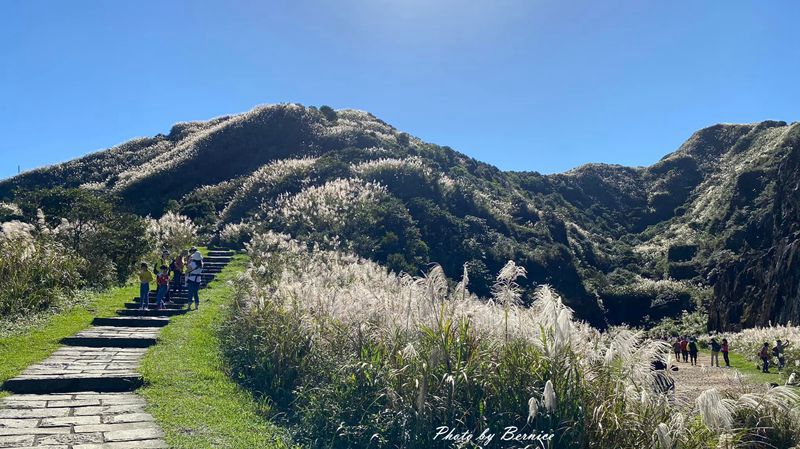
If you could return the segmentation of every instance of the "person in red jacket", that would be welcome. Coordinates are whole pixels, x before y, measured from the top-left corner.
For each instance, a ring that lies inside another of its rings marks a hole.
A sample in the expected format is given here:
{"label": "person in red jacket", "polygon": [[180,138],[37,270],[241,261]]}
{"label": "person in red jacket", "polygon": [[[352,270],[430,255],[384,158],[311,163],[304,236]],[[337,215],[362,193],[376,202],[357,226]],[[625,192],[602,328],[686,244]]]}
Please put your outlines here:
{"label": "person in red jacket", "polygon": [[729,348],[729,344],[727,339],[722,339],[721,350],[726,367],[730,367],[729,354],[728,356]]}
{"label": "person in red jacket", "polygon": [[682,337],[680,342],[680,346],[684,364],[685,363],[688,362],[689,354],[688,346],[689,342],[686,337]]}
{"label": "person in red jacket", "polygon": [[161,265],[159,273],[157,277],[157,294],[156,292],[157,306],[158,310],[165,310],[164,303],[165,297],[167,296],[169,289],[170,275],[169,277],[168,265]]}

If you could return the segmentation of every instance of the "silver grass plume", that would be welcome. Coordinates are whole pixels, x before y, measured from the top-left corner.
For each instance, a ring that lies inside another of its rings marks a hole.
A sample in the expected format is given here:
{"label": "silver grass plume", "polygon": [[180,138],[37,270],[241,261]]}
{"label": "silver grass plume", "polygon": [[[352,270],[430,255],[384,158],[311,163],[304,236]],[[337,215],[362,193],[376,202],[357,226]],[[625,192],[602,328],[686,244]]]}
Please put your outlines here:
{"label": "silver grass plume", "polygon": [[702,421],[710,430],[730,430],[733,424],[732,407],[723,399],[714,387],[701,393],[696,400],[696,405]]}
{"label": "silver grass plume", "polygon": [[552,381],[548,380],[545,385],[543,393],[543,402],[545,408],[548,413],[552,413],[556,410],[557,404],[557,398],[555,390]]}

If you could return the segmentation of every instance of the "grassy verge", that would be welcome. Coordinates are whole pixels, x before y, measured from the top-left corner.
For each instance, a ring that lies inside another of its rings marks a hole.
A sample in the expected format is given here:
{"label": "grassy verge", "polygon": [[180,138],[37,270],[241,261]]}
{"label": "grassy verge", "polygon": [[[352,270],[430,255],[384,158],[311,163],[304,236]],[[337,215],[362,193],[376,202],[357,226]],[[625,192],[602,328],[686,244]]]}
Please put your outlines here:
{"label": "grassy verge", "polygon": [[731,366],[737,369],[749,380],[756,383],[774,383],[782,385],[787,381],[787,377],[786,373],[792,370],[786,369],[782,372],[778,374],[777,366],[770,366],[770,373],[762,373],[760,367],[756,367],[755,362],[748,361],[744,355],[730,352],[729,355]]}
{"label": "grassy verge", "polygon": [[116,310],[122,307],[125,302],[138,294],[138,286],[129,286],[116,288],[100,293],[91,293],[88,299],[77,306],[60,313],[44,317],[19,330],[0,336],[0,383],[21,373],[27,366],[42,361],[59,347],[61,339],[74,334],[88,327],[95,316],[112,316]]}
{"label": "grassy verge", "polygon": [[245,256],[237,255],[210,286],[200,293],[200,309],[175,318],[162,331],[158,344],[150,349],[143,362],[141,370],[147,385],[139,391],[148,401],[148,408],[165,431],[167,441],[172,448],[285,448],[290,446],[289,439],[280,428],[269,423],[259,413],[262,409],[252,396],[230,379],[225,371],[216,330],[223,316],[224,307],[232,300],[232,288],[226,283],[245,267]]}
{"label": "grassy verge", "polygon": [[[792,370],[787,368],[782,372],[778,374],[777,366],[770,366],[770,373],[762,373],[761,368],[756,366],[755,363],[749,360],[743,355],[738,353],[730,352],[729,357],[731,368],[740,372],[746,380],[752,383],[763,383],[767,384],[776,383],[782,385],[787,381],[788,375]],[[709,366],[711,351],[703,349],[699,353],[700,363]],[[719,360],[721,366],[724,366],[724,361],[720,353]]]}

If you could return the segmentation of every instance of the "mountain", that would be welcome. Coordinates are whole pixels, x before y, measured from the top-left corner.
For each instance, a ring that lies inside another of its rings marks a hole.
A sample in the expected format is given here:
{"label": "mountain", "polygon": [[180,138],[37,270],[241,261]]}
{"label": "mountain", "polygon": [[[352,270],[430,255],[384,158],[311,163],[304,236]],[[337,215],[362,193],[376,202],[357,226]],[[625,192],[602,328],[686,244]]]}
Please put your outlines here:
{"label": "mountain", "polygon": [[544,282],[555,287],[579,316],[598,326],[621,323],[641,324],[688,309],[707,309],[711,328],[721,329],[800,320],[798,233],[800,206],[799,124],[773,121],[741,125],[719,124],[698,131],[677,150],[647,168],[591,163],[561,174],[545,175],[534,172],[505,172],[443,146],[422,142],[365,112],[284,104],[258,107],[246,113],[174,125],[168,134],[138,139],[66,163],[34,170],[0,182],[0,198],[13,199],[14,191],[58,186],[77,187],[118,195],[136,213],[158,216],[166,210],[181,210],[212,232],[242,224],[247,227],[278,229],[326,245],[342,244],[397,271],[416,272],[431,262],[440,263],[449,277],[458,281],[466,263],[473,292],[488,296],[496,273],[512,258],[529,273],[519,285],[526,290]]}

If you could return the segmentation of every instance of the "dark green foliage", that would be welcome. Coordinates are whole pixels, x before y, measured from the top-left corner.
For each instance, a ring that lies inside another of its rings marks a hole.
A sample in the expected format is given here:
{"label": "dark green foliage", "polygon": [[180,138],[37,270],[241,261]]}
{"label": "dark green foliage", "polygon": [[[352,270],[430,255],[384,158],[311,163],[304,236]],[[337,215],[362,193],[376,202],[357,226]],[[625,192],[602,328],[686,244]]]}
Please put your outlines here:
{"label": "dark green foliage", "polygon": [[324,105],[319,108],[319,111],[322,113],[326,120],[331,121],[336,121],[337,119],[337,115],[335,110],[330,107],[326,105]]}
{"label": "dark green foliage", "polygon": [[42,211],[46,222],[51,228],[61,224],[62,218],[70,224],[55,237],[86,262],[80,266],[80,275],[86,284],[98,288],[106,287],[112,284],[126,282],[136,269],[136,265],[150,249],[150,244],[145,238],[145,222],[141,217],[123,210],[116,199],[103,194],[82,189],[67,189],[58,187],[51,189],[44,189],[18,194],[15,200],[21,209],[26,220],[31,223],[37,222],[38,209]]}

